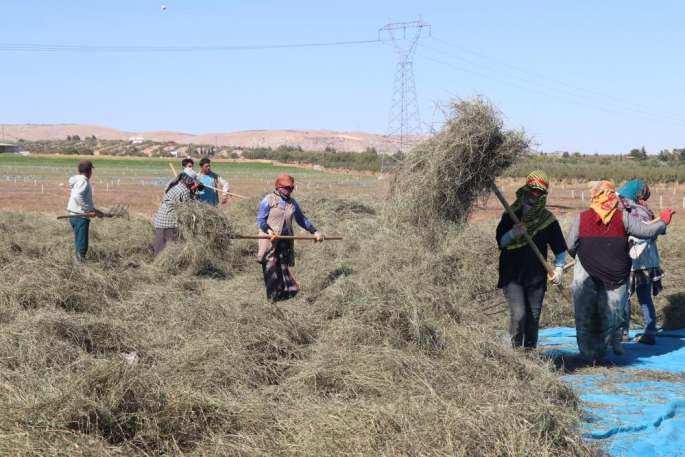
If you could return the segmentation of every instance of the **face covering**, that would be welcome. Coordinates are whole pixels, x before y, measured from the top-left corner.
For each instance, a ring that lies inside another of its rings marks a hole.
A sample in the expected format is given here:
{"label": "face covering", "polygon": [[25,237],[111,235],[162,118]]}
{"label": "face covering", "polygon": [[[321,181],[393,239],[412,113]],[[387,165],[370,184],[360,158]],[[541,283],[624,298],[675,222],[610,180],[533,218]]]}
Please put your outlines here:
{"label": "face covering", "polygon": [[289,199],[291,195],[291,189],[289,188],[281,187],[277,189],[280,193],[285,199]]}

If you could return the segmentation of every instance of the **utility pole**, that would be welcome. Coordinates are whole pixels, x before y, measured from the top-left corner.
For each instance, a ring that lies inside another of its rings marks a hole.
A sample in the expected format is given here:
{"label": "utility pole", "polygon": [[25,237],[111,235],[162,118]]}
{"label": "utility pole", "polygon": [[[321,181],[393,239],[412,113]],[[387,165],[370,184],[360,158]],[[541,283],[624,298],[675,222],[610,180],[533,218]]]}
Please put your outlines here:
{"label": "utility pole", "polygon": [[[420,16],[418,21],[398,23],[393,23],[389,20],[387,25],[379,29],[379,42],[382,34],[387,35],[395,48],[397,57],[397,62],[388,128],[388,135],[400,136],[400,152],[404,152],[406,139],[410,135],[420,135],[422,130],[413,67],[413,59],[418,41],[424,27],[428,27],[430,37],[430,25],[423,23]],[[413,36],[407,37],[407,29],[414,30]]]}
{"label": "utility pole", "polygon": [[[389,19],[387,25],[379,29],[378,36],[380,42],[382,34],[388,36],[396,51],[397,61],[392,100],[387,130],[390,139],[399,136],[400,143],[399,152],[404,153],[406,148],[405,143],[409,135],[420,135],[422,131],[419,108],[413,69],[413,58],[418,41],[424,27],[428,27],[430,37],[430,25],[423,23],[420,16],[418,21],[410,22],[394,23]],[[383,154],[381,166],[381,178],[393,168],[392,163],[398,161],[388,154]],[[407,35],[407,29],[414,29],[413,35],[408,40]],[[387,166],[386,162],[391,162],[391,167]],[[398,40],[402,40],[401,44]]]}

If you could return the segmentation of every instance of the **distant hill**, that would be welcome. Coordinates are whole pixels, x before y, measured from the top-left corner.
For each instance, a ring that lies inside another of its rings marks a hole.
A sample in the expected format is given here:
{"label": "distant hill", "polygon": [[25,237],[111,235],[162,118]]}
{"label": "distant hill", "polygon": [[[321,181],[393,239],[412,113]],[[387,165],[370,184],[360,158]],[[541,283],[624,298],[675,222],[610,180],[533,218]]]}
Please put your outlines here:
{"label": "distant hill", "polygon": [[[159,142],[167,142],[171,141],[181,144],[208,145],[246,147],[267,147],[276,148],[281,145],[298,146],[305,150],[323,150],[327,147],[343,152],[362,152],[369,148],[375,148],[378,153],[394,153],[400,150],[400,142],[398,137],[360,132],[336,132],[328,130],[257,130],[223,133],[207,133],[196,135],[170,131],[126,132],[105,127],[82,124],[5,124],[0,126],[3,136],[0,141],[15,143],[21,139],[26,141],[57,140],[65,139],[69,136],[78,135],[82,138],[94,136],[104,140],[126,140],[134,138]],[[425,137],[415,136],[405,142],[410,145],[420,142]]]}

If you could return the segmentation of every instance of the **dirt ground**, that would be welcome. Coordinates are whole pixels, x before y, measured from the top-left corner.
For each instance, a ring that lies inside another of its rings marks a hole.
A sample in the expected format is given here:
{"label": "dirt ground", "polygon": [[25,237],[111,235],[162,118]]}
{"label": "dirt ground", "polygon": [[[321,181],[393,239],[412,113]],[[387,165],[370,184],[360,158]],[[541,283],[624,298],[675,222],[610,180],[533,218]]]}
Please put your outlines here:
{"label": "dirt ground", "polygon": [[[49,176],[39,180],[27,176],[14,178],[0,179],[0,208],[7,210],[18,210],[46,213],[52,215],[64,214],[70,192],[66,177]],[[115,180],[100,178],[94,173],[92,181],[96,207],[107,207],[117,202],[128,205],[131,217],[153,218],[165,188],[165,184],[157,183],[151,184],[135,178],[122,178]],[[303,195],[312,193],[330,195],[375,195],[382,199],[389,191],[389,181],[385,179],[357,180],[353,175],[343,180],[334,179],[299,180],[295,195]],[[548,208],[558,216],[572,216],[589,207],[589,190],[586,184],[553,184],[548,199]],[[653,211],[658,215],[662,208],[671,208],[684,214],[685,198],[682,190],[666,186],[655,186],[649,204]],[[262,196],[271,190],[271,181],[258,177],[234,176],[225,176],[230,182],[231,192],[244,196]],[[503,210],[497,199],[493,194],[485,204],[475,208],[470,221],[476,223],[500,217]],[[509,179],[499,181],[500,188],[509,202],[514,201],[516,190],[524,183]],[[223,208],[229,212],[237,198],[232,196]],[[677,214],[674,218],[675,225],[685,223]]]}
{"label": "dirt ground", "polygon": [[[41,180],[24,177],[0,180],[0,207],[5,210],[17,210],[47,213],[51,215],[65,214],[70,192],[67,176],[63,177],[47,177]],[[128,205],[131,216],[153,218],[165,188],[165,184],[153,183],[146,183],[142,180],[133,178],[112,180],[99,178],[95,173],[91,179],[96,207],[107,207],[117,202]],[[333,179],[299,180],[295,196],[310,193],[342,195],[386,195],[389,185],[386,180],[358,181],[352,176],[345,180]],[[261,197],[272,190],[272,181],[258,178],[224,176],[229,181],[231,192],[246,197],[257,196]],[[238,197],[231,197],[224,207],[228,212]]]}

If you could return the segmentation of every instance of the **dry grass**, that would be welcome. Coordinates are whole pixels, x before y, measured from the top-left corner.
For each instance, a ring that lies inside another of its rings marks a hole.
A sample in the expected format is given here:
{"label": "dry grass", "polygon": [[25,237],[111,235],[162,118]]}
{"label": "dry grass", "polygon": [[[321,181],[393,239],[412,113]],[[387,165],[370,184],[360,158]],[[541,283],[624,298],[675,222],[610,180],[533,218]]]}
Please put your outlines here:
{"label": "dry grass", "polygon": [[447,121],[441,131],[437,132],[428,140],[420,144],[409,154],[400,167],[394,189],[398,207],[402,207],[402,214],[409,220],[430,230],[440,230],[445,221],[466,223],[476,203],[487,198],[497,177],[525,153],[531,142],[522,131],[504,130],[502,114],[484,97],[477,97],[471,100],[454,99],[445,109]]}
{"label": "dry grass", "polygon": [[222,278],[226,278],[244,266],[245,262],[239,255],[234,255],[231,248],[232,238],[235,233],[232,222],[227,214],[215,206],[198,202],[188,202],[178,205],[176,212],[181,235],[184,242],[175,244],[165,247],[156,260],[156,264],[167,273],[174,274],[185,272],[195,275]]}
{"label": "dry grass", "polygon": [[203,215],[203,222],[186,231],[187,243],[179,246],[174,258],[195,258],[203,245],[221,246],[221,254],[211,265],[226,275],[209,275],[200,267],[169,271],[167,262],[151,262],[152,227],[148,221],[99,220],[92,223],[95,235],[87,264],[71,262],[72,234],[66,222],[18,213],[0,213],[5,282],[0,288],[0,375],[0,404],[5,412],[0,423],[0,455],[192,454],[197,455],[530,455],[594,455],[574,428],[578,422],[575,396],[558,379],[553,367],[535,356],[510,350],[497,336],[505,327],[505,315],[485,316],[474,296],[494,290],[493,264],[484,260],[495,253],[492,224],[447,228],[446,242],[430,251],[421,248],[419,230],[403,222],[388,228],[380,225],[382,207],[372,200],[307,197],[299,201],[307,216],[325,233],[345,235],[344,242],[298,243],[298,266],[293,273],[304,291],[296,298],[276,306],[266,301],[258,263],[252,263],[256,242],[217,237],[216,231],[254,233],[256,199],[243,202],[232,212],[215,214],[208,207],[189,208],[187,215]]}

